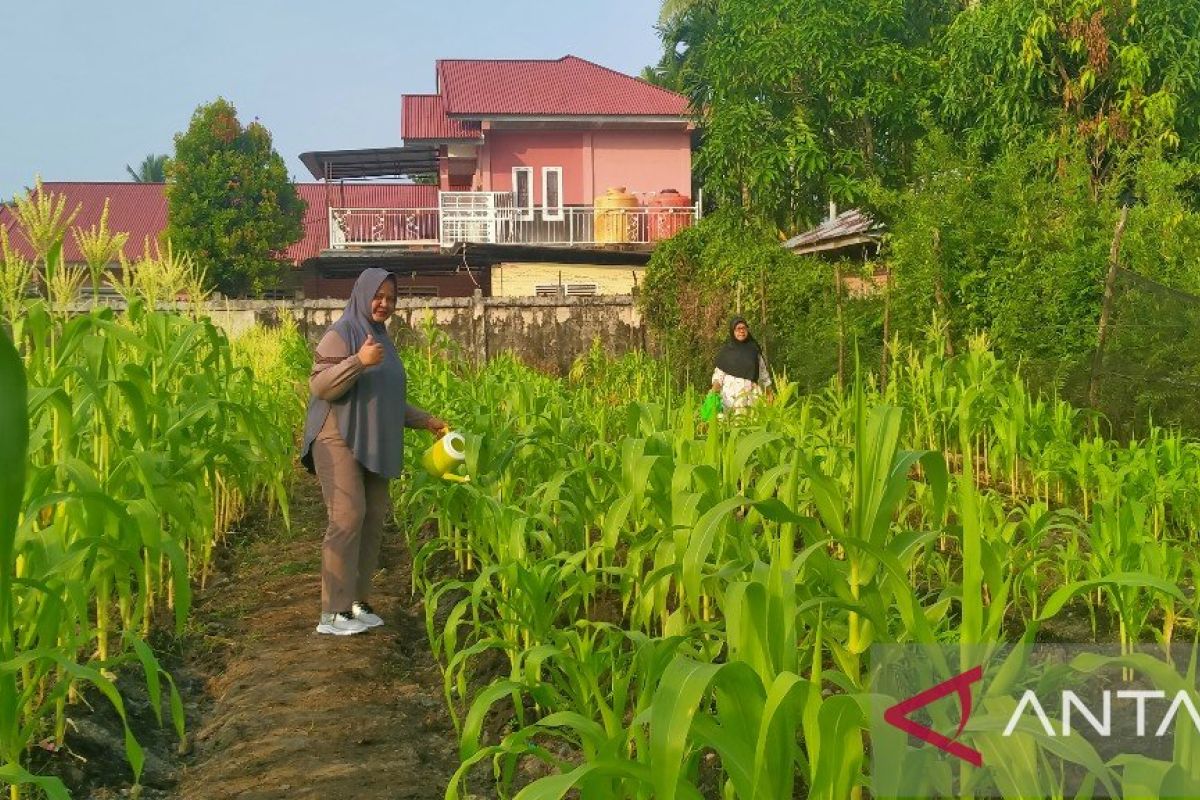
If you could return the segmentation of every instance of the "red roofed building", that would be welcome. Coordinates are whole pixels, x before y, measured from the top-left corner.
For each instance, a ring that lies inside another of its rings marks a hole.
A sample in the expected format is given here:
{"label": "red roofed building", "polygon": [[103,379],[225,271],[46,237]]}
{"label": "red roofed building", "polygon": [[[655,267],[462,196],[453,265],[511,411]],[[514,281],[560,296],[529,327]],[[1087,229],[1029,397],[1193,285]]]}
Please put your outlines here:
{"label": "red roofed building", "polygon": [[[436,63],[437,92],[402,96],[401,147],[302,153],[300,159],[320,183],[296,184],[307,204],[303,238],[280,255],[300,268],[298,276],[307,296],[346,296],[355,276],[368,265],[392,269],[404,294],[436,295],[565,293],[570,295],[630,292],[656,243],[695,222],[701,209],[692,194],[691,147],[693,128],[685,97],[574,56],[551,60],[441,60]],[[45,183],[45,190],[66,196],[68,208],[82,207],[75,224],[86,229],[97,223],[106,198],[110,198],[109,228],[130,233],[124,255],[131,262],[142,256],[146,241],[156,242],[167,226],[167,207],[162,184],[112,183]],[[10,242],[28,257],[33,256],[21,234],[10,229]],[[354,183],[350,180],[406,177],[418,183]],[[11,209],[0,205],[0,227],[15,227]],[[65,243],[68,262],[82,261],[70,235]]]}
{"label": "red roofed building", "polygon": [[438,94],[405,96],[402,134],[405,144],[429,144],[438,146],[440,189],[515,192],[518,211],[555,213],[557,204],[589,206],[611,187],[621,187],[643,199],[662,189],[672,189],[685,196],[691,195],[691,128],[686,97],[576,57],[568,56],[555,60],[439,60],[436,65]]}
{"label": "red roofed building", "polygon": [[[437,93],[402,96],[402,147],[373,150],[310,152],[301,157],[315,177],[334,187],[339,180],[401,175],[436,180],[438,195],[433,209],[397,208],[390,211],[407,219],[408,229],[422,231],[421,237],[369,235],[332,201],[332,249],[443,247],[469,244],[508,247],[513,261],[520,246],[568,248],[577,251],[603,249],[651,249],[655,242],[694,222],[700,209],[692,197],[691,151],[693,126],[685,97],[572,55],[553,60],[438,60],[435,65]],[[621,286],[633,285],[629,271],[622,269]]]}
{"label": "red roofed building", "polygon": [[[129,233],[123,254],[127,261],[135,261],[142,256],[147,242],[152,250],[166,230],[168,213],[164,183],[89,182],[44,182],[42,190],[65,198],[67,213],[79,208],[72,227],[86,229],[98,225],[106,199],[109,203],[108,229],[114,232]],[[327,198],[346,208],[359,209],[402,207],[437,207],[437,190],[434,186],[390,183],[339,185],[330,194],[323,183],[294,184],[298,194],[308,205],[303,221],[304,237],[283,251],[282,258],[297,266],[329,249],[330,226]],[[20,230],[10,206],[0,204],[0,225],[8,231],[10,244],[17,253],[29,259],[36,257]],[[68,234],[64,243],[66,262],[80,265],[83,261],[72,235]]]}
{"label": "red roofed building", "polygon": [[[314,182],[294,185],[308,206],[303,219],[304,237],[286,249],[280,258],[300,268],[330,248],[331,217],[328,202],[356,212],[355,224],[368,230],[375,229],[387,235],[400,235],[398,231],[387,231],[384,217],[370,209],[437,207],[437,190],[435,186],[389,183],[327,185]],[[126,261],[135,262],[142,257],[148,245],[152,254],[166,232],[168,210],[163,184],[112,182],[43,182],[43,190],[65,198],[67,213],[79,209],[71,228],[87,229],[98,225],[106,200],[109,204],[108,229],[129,234],[122,253]],[[487,280],[486,267],[476,277],[455,268],[445,269],[438,258],[431,255],[399,275],[401,294],[440,295],[469,294]],[[313,269],[302,271],[302,287],[308,296],[349,296],[345,277],[325,277]],[[11,206],[0,204],[0,226],[7,231],[10,247],[25,258],[35,259],[35,253],[21,232]],[[67,264],[83,264],[83,259],[70,232],[63,243]],[[119,262],[109,266],[119,270]]]}

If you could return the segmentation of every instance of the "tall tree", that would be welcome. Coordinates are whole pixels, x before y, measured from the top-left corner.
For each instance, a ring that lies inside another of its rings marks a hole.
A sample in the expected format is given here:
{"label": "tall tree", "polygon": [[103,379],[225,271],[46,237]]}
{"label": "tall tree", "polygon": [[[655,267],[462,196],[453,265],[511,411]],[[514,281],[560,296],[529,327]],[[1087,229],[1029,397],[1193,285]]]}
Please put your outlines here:
{"label": "tall tree", "polygon": [[276,255],[302,237],[305,206],[290,181],[283,160],[273,148],[270,132],[257,121],[243,127],[232,104],[222,98],[196,109],[187,131],[175,136],[175,157],[167,164],[169,217],[167,234],[176,246],[192,254],[198,266],[206,269],[222,292],[230,295],[259,294],[277,281],[283,265]]}
{"label": "tall tree", "polygon": [[704,87],[702,117],[705,140],[696,160],[707,187],[720,200],[748,205],[787,230],[808,224],[821,215],[828,199],[859,201],[874,182],[900,183],[912,162],[913,147],[924,131],[923,116],[935,83],[939,39],[960,6],[957,0],[899,0],[882,4],[872,0],[720,0],[705,42],[699,78]]}
{"label": "tall tree", "polygon": [[655,26],[663,46],[663,53],[656,64],[644,68],[641,77],[656,85],[687,95],[695,109],[703,108],[707,95],[702,77],[705,47],[715,27],[718,0],[689,0],[669,10],[670,0],[666,0],[659,23]]}
{"label": "tall tree", "polygon": [[168,156],[164,154],[148,154],[135,171],[131,166],[126,165],[126,169],[132,180],[138,183],[160,183],[165,182],[165,170]]}
{"label": "tall tree", "polygon": [[1200,150],[1200,0],[1141,0],[1115,3],[1110,0],[991,0],[968,8],[956,18],[946,37],[944,71],[939,94],[941,116],[954,132],[995,152],[1013,140],[1033,136],[1049,139],[1066,148],[1079,142],[1085,149],[1096,188],[1110,179],[1124,156],[1148,146],[1179,150],[1194,158]]}

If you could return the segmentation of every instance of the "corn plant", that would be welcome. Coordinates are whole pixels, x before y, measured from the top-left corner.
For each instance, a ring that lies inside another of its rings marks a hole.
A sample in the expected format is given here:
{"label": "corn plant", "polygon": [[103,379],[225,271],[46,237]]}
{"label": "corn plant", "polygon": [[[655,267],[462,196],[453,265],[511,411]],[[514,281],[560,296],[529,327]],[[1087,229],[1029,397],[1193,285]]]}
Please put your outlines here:
{"label": "corn plant", "polygon": [[[263,502],[287,515],[285,479],[290,472],[292,434],[302,411],[295,354],[303,345],[281,344],[253,361],[244,346],[237,352],[211,321],[155,308],[172,291],[161,281],[203,284],[185,257],[168,249],[157,257],[170,279],[150,279],[156,264],[144,263],[142,279],[127,275],[128,309],[120,316],[111,309],[76,310],[73,302],[85,273],[60,266],[62,234],[72,217],[55,197],[41,193],[21,204],[27,239],[36,244],[50,291],[49,300],[26,300],[22,287],[28,267],[3,246],[6,310],[16,346],[3,339],[4,414],[20,413],[19,422],[4,427],[21,434],[3,441],[22,452],[3,455],[21,471],[5,473],[0,509],[0,775],[15,799],[30,782],[56,797],[66,796],[59,782],[29,775],[22,764],[29,744],[47,737],[59,743],[67,736],[67,719],[82,687],[89,684],[106,697],[123,721],[125,708],[109,676],[121,665],[142,669],[156,715],[166,686],[175,733],[183,735],[182,704],[173,684],[144,640],[159,610],[173,611],[177,629],[187,619],[193,578],[203,581],[215,544],[249,502]],[[135,785],[142,769],[141,749],[127,726],[125,746]],[[276,334],[288,341],[298,338],[293,327]]]}
{"label": "corn plant", "polygon": [[[405,355],[420,401],[444,409],[468,435],[469,485],[446,485],[419,474],[395,500],[414,549],[414,589],[425,596],[429,639],[444,670],[446,701],[459,728],[462,765],[446,796],[460,797],[474,768],[491,760],[499,794],[523,797],[695,797],[715,779],[724,797],[852,797],[887,786],[865,766],[869,645],[954,642],[973,654],[1041,635],[1071,605],[1114,624],[1127,652],[1148,635],[1164,643],[1195,624],[1195,613],[1180,586],[1196,571],[1190,543],[1196,526],[1200,446],[1175,432],[1152,429],[1148,439],[1120,445],[1102,436],[1095,421],[1056,398],[1036,397],[980,337],[958,356],[946,357],[935,333],[922,348],[892,347],[892,379],[882,392],[865,381],[807,396],[781,391],[773,404],[710,426],[697,421],[698,392],[670,386],[659,365],[640,355],[610,362],[594,346],[563,382],[535,373],[508,356],[485,365],[433,359],[429,348]],[[1110,784],[1114,773],[1084,749],[1039,742],[1033,755],[1050,797],[1065,791],[1050,757],[1085,765],[1093,785]],[[958,777],[965,790],[1014,792],[1021,776],[967,769]],[[518,765],[530,759],[550,764],[556,772],[521,789]],[[497,741],[486,741],[481,720],[499,715],[509,723]],[[476,685],[483,664],[495,678]]]}

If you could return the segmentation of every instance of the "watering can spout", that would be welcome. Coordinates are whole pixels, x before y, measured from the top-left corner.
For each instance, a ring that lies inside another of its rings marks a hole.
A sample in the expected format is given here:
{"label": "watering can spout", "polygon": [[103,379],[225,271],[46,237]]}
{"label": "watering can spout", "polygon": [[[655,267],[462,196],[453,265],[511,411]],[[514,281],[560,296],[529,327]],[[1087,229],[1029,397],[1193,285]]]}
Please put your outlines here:
{"label": "watering can spout", "polygon": [[454,469],[465,460],[466,453],[465,444],[465,439],[461,433],[448,431],[441,435],[426,452],[422,458],[422,464],[425,469],[432,477],[459,483],[469,482],[469,477],[454,473]]}

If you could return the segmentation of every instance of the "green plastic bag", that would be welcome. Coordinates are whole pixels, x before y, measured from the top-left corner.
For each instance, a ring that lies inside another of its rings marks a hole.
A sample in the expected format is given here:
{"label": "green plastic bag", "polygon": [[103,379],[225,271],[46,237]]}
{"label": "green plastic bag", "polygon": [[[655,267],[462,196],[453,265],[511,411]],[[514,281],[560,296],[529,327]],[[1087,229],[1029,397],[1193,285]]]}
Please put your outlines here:
{"label": "green plastic bag", "polygon": [[710,422],[715,419],[722,409],[722,404],[720,394],[714,391],[710,391],[706,396],[703,404],[700,410],[701,419],[706,422]]}

